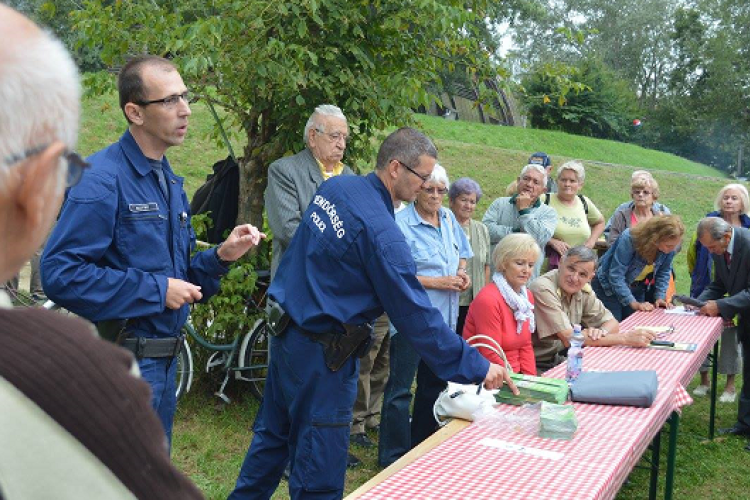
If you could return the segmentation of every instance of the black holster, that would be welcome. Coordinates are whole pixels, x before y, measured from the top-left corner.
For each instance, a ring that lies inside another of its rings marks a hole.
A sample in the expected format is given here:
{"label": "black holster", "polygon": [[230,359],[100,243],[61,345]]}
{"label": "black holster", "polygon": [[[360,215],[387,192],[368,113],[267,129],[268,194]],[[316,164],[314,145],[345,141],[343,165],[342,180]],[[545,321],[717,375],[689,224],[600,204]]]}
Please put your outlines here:
{"label": "black holster", "polygon": [[314,333],[310,332],[311,337],[317,342],[321,343],[324,347],[325,362],[327,367],[333,371],[338,371],[349,358],[354,355],[361,358],[368,353],[374,339],[374,335],[373,326],[369,323],[358,325],[344,324],[345,332],[341,334],[327,333]]}
{"label": "black holster", "polygon": [[270,299],[267,302],[267,315],[268,319],[267,323],[271,335],[275,336],[279,336],[283,334],[289,324],[291,319],[289,315],[281,308],[279,304]]}
{"label": "black holster", "polygon": [[98,322],[97,321],[96,328],[101,338],[116,344],[121,345],[127,335],[125,331],[128,320],[124,319],[117,319],[115,320],[106,320]]}

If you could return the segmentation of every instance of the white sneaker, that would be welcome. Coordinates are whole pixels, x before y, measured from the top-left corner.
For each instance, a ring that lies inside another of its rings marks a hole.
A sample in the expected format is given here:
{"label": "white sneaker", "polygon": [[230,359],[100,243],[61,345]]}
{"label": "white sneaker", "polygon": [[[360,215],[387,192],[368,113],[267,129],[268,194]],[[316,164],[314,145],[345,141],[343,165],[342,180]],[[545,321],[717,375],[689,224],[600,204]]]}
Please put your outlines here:
{"label": "white sneaker", "polygon": [[698,385],[692,392],[693,395],[697,396],[702,397],[706,396],[709,392],[710,391],[710,387],[706,385]]}
{"label": "white sneaker", "polygon": [[724,391],[718,400],[722,403],[734,403],[736,399],[736,392],[730,392]]}

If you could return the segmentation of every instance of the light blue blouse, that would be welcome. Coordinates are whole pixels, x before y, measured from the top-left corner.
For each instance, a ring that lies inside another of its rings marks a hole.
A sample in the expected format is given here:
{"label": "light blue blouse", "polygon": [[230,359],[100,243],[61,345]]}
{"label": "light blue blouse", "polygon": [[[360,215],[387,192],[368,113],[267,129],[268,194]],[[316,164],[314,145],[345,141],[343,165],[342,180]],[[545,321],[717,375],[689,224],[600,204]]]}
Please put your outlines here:
{"label": "light blue blouse", "polygon": [[[397,213],[395,219],[397,224],[402,231],[409,246],[417,268],[417,275],[435,277],[456,275],[460,258],[468,259],[474,256],[470,244],[464,232],[452,212],[444,207],[440,207],[440,229],[436,228],[424,220],[417,212],[414,203]],[[447,324],[455,331],[458,314],[460,293],[451,291],[430,289],[426,289],[432,305],[440,311]]]}

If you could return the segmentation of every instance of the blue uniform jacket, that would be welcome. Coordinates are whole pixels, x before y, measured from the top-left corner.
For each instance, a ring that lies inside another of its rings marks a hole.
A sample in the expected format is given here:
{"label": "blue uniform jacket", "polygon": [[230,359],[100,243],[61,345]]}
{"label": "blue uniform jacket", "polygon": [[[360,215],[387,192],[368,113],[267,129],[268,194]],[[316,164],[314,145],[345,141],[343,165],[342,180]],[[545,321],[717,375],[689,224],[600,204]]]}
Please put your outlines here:
{"label": "blue uniform jacket", "polygon": [[[602,258],[596,272],[596,276],[602,288],[608,296],[616,295],[619,302],[624,306],[636,301],[630,289],[630,285],[640,275],[647,263],[636,251],[633,245],[630,229],[626,229],[608,250]],[[655,294],[655,299],[665,299],[675,252],[666,253],[658,252],[653,264],[654,268]]]}
{"label": "blue uniform jacket", "polygon": [[343,332],[342,323],[358,324],[375,321],[385,311],[399,332],[405,335],[435,374],[445,380],[476,383],[484,380],[490,363],[448,328],[439,311],[431,306],[428,296],[416,277],[416,266],[403,234],[395,223],[391,196],[379,178],[372,173],[365,177],[353,176],[335,177],[323,183],[313,198],[282,260],[269,292],[299,327],[314,332]]}
{"label": "blue uniform jacket", "polygon": [[183,179],[174,174],[165,156],[162,163],[170,194],[169,206],[160,188],[155,174],[130,132],[126,131],[118,142],[92,155],[88,160],[92,166],[78,185],[68,192],[59,220],[49,239],[43,255],[41,271],[44,290],[48,297],[65,308],[94,322],[112,319],[133,319],[128,326],[136,336],[151,337],[177,336],[189,313],[188,304],[177,310],[168,309],[165,302],[168,278],[177,278],[200,285],[204,301],[218,290],[220,276],[228,270],[219,262],[214,249],[198,253],[191,259],[190,254],[195,244],[195,236],[189,221],[189,203],[183,189]]}

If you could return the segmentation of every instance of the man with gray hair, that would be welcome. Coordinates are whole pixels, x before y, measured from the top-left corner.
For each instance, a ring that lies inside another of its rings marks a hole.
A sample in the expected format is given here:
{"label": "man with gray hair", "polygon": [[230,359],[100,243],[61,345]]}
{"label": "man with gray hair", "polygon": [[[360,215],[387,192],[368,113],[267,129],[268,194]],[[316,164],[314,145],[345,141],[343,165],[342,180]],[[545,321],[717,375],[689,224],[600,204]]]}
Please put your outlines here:
{"label": "man with gray hair", "polygon": [[[547,178],[545,168],[537,164],[528,164],[522,169],[517,182],[517,193],[509,197],[502,197],[495,200],[486,211],[482,220],[487,227],[489,232],[491,245],[495,245],[506,235],[519,232],[524,232],[532,236],[540,247],[544,248],[554,233],[557,222],[557,214],[553,208],[541,202],[540,195],[546,190]],[[539,275],[544,257],[543,253],[537,261],[532,278]]]}
{"label": "man with gray hair", "polygon": [[[41,309],[0,309],[0,498],[7,500],[50,498],[65,500],[82,498],[131,499],[202,499],[200,491],[170,463],[164,433],[150,405],[150,389],[138,376],[138,366],[126,351],[96,337],[92,327],[81,320]],[[77,138],[80,109],[79,74],[72,59],[61,44],[17,12],[0,3],[0,33],[4,34],[0,50],[0,172],[0,234],[4,235],[0,256],[0,282],[17,273],[45,238],[59,211],[65,188],[76,184],[87,166],[73,151]]]}
{"label": "man with gray hair", "polygon": [[275,276],[279,263],[299,224],[302,216],[319,186],[326,180],[337,175],[350,175],[354,172],[342,162],[349,137],[349,130],[346,118],[339,107],[327,104],[317,106],[305,125],[303,137],[306,146],[304,150],[292,156],[282,158],[274,162],[269,166],[267,186],[264,199],[269,227],[273,233],[272,250],[271,277]]}
{"label": "man with gray hair", "polygon": [[541,373],[565,360],[564,353],[569,346],[574,324],[581,324],[585,338],[585,345],[602,347],[616,345],[625,345],[633,347],[645,347],[656,337],[652,332],[641,330],[619,331],[619,323],[596,296],[589,283],[593,279],[598,259],[595,251],[585,246],[581,245],[570,248],[562,258],[559,268],[546,273],[530,283],[529,287],[534,295],[534,314],[536,322],[536,331],[532,333],[532,339],[538,372]]}
{"label": "man with gray hair", "polygon": [[[341,109],[331,104],[323,104],[316,107],[305,125],[303,137],[306,148],[294,155],[277,160],[269,166],[268,179],[264,200],[269,226],[273,234],[272,247],[271,278],[274,278],[280,261],[294,234],[315,192],[325,180],[338,175],[354,175],[353,171],[342,162],[349,137],[349,130],[346,118]],[[386,384],[381,381],[387,378],[388,362],[388,342],[383,342],[386,336],[388,323],[386,317],[378,322],[379,326],[372,350],[362,364],[353,432],[355,442],[362,445],[368,445],[364,432],[364,421],[378,412],[374,407]],[[348,460],[349,467],[359,464],[359,460],[350,454]],[[375,393],[371,395],[371,381],[375,382]]]}
{"label": "man with gray hair", "polygon": [[[722,429],[718,433],[746,436],[750,437],[750,231],[740,227],[734,227],[720,217],[705,217],[699,223],[697,229],[697,237],[700,242],[712,255],[714,267],[714,278],[697,299],[706,302],[700,309],[701,314],[714,317],[720,316],[725,320],[730,320],[739,314],[738,331],[738,341],[742,343],[744,384],[739,398],[737,422],[732,428]],[[749,442],[745,450],[750,451]]]}

